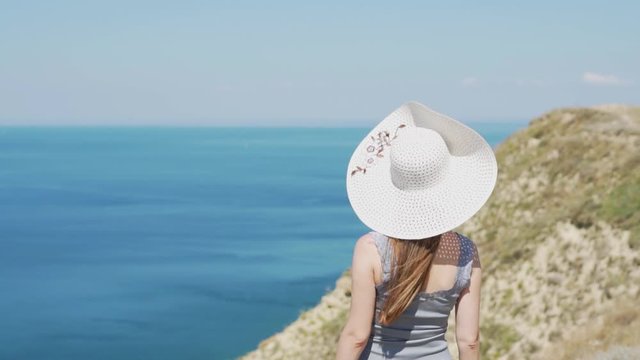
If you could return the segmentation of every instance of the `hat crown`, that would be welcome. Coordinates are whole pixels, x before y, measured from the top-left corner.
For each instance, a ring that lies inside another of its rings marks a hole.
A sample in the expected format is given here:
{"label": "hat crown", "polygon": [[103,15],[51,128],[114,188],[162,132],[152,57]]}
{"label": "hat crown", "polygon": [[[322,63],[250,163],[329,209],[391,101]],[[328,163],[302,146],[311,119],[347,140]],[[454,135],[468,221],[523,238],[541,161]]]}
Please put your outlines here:
{"label": "hat crown", "polygon": [[450,155],[447,145],[441,135],[435,130],[419,127],[409,127],[395,139],[390,151],[390,162],[391,180],[398,189],[406,191],[424,190],[437,184],[445,177]]}

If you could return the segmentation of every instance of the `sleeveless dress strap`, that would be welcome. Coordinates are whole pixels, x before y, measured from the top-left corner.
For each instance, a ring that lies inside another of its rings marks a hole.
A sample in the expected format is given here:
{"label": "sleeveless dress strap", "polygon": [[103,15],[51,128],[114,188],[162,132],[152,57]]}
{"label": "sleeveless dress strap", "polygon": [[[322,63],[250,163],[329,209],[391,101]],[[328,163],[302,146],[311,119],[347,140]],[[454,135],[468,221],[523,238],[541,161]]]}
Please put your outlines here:
{"label": "sleeveless dress strap", "polygon": [[387,281],[390,276],[391,268],[390,260],[392,250],[388,238],[384,235],[375,231],[371,231],[370,234],[374,240],[377,249],[380,257],[383,273],[383,282]]}

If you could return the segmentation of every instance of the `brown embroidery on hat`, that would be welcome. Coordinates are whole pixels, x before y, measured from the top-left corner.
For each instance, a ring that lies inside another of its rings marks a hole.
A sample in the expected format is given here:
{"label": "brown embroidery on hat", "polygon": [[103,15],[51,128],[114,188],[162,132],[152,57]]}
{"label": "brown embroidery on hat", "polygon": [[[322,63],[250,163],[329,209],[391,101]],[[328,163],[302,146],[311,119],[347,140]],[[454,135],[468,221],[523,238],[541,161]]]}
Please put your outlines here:
{"label": "brown embroidery on hat", "polygon": [[380,158],[384,157],[383,152],[386,146],[391,146],[391,141],[397,138],[398,130],[405,127],[405,124],[401,124],[395,129],[393,137],[390,137],[389,131],[385,130],[379,131],[375,137],[372,135],[370,136],[371,140],[371,144],[366,147],[367,153],[371,155],[366,159],[366,163],[361,166],[356,166],[354,170],[352,170],[351,175],[352,176],[358,172],[363,172],[361,173],[366,174],[366,169],[370,167],[374,164],[376,158]]}

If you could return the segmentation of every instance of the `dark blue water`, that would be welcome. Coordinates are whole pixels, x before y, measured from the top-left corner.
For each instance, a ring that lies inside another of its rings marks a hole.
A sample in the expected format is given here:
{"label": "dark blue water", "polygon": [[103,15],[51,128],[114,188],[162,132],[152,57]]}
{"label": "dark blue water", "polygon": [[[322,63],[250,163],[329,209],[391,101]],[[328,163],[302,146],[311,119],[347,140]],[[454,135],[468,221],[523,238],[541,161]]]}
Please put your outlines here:
{"label": "dark blue water", "polygon": [[[353,243],[366,230],[349,208],[343,183],[348,159],[367,129],[287,128],[0,128],[0,359],[229,359],[244,353],[297,317],[301,311],[313,306],[349,265]],[[525,122],[510,124],[471,124],[494,146]]]}

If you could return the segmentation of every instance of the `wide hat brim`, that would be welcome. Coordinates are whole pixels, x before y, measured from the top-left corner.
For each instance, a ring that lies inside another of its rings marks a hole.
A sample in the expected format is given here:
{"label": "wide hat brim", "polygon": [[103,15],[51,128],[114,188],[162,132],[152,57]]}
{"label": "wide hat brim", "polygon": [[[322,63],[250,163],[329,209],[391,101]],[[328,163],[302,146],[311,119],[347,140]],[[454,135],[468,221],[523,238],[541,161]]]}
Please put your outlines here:
{"label": "wide hat brim", "polygon": [[[482,136],[466,125],[445,115],[440,114],[417,102],[412,101],[404,104],[385,118],[369,132],[356,148],[350,159],[346,176],[346,188],[349,201],[355,213],[362,222],[371,229],[388,236],[400,239],[421,239],[441,234],[454,229],[469,219],[480,210],[489,198],[496,184],[498,167],[494,151]],[[388,134],[387,139],[402,135],[403,128],[412,126],[423,127],[437,131],[445,142],[450,154],[449,162],[443,180],[429,188],[410,191],[400,189],[393,184],[391,177],[389,152],[393,145],[393,140],[385,146],[378,147],[380,135]],[[377,150],[372,153],[372,146]]]}

